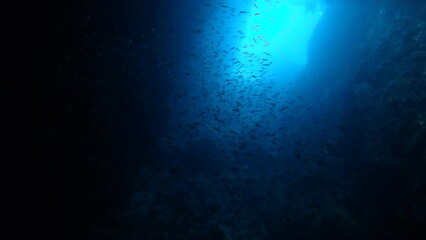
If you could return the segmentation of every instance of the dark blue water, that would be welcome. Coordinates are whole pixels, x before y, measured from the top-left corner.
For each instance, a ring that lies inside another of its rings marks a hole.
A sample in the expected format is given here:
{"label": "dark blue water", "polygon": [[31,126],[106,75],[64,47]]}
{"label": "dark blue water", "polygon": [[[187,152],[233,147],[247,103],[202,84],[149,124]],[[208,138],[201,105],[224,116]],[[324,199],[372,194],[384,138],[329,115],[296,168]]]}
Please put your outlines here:
{"label": "dark blue water", "polygon": [[5,15],[6,73],[0,91],[6,140],[4,159],[13,164],[7,190],[11,239],[35,239],[193,240],[198,239],[233,240],[362,239],[426,239],[426,5],[423,1],[287,0],[229,0],[183,1],[159,0],[153,1],[87,1],[56,3],[12,5]]}

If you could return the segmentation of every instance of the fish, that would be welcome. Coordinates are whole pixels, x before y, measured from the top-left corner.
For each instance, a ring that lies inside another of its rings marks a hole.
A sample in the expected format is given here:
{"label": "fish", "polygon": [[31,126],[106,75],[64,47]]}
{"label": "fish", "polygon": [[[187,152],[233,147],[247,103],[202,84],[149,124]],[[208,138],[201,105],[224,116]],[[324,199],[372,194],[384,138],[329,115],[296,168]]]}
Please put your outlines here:
{"label": "fish", "polygon": [[247,146],[247,142],[244,141],[242,142],[238,145],[238,148],[245,148]]}
{"label": "fish", "polygon": [[348,128],[346,126],[342,125],[338,125],[337,127],[340,131],[345,132],[349,131],[348,130]]}
{"label": "fish", "polygon": [[196,123],[188,124],[189,129],[190,128],[191,129],[195,129],[199,127],[200,123],[201,122],[194,122]]}
{"label": "fish", "polygon": [[295,152],[295,157],[299,160],[301,160],[301,154],[299,152]]}

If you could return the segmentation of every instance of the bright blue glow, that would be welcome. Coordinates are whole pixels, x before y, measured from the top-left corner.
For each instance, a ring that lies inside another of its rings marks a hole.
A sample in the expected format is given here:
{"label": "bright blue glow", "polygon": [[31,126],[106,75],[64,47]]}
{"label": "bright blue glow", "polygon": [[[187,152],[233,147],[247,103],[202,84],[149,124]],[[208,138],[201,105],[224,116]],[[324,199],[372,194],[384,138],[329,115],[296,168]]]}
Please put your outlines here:
{"label": "bright blue glow", "polygon": [[268,67],[270,73],[276,73],[285,69],[301,67],[305,65],[307,61],[307,46],[313,31],[321,17],[325,9],[325,5],[319,1],[311,0],[289,0],[285,1],[271,0],[259,0],[251,5],[251,9],[245,22],[245,36],[241,43],[242,55],[238,56],[241,62],[248,65],[256,71],[263,67]]}
{"label": "bright blue glow", "polygon": [[[182,39],[183,49],[186,54],[182,61],[179,83],[175,89],[179,97],[173,99],[170,109],[177,109],[174,117],[182,126],[189,122],[197,123],[193,127],[198,132],[193,136],[184,131],[182,137],[192,138],[203,132],[214,138],[222,138],[225,131],[233,139],[237,128],[239,136],[248,136],[254,131],[260,140],[266,132],[259,126],[277,127],[281,125],[283,119],[287,119],[287,106],[290,100],[301,96],[296,91],[298,75],[308,60],[307,53],[308,42],[325,9],[325,5],[318,0],[288,0],[284,1],[270,0],[212,0],[198,11],[193,11],[191,3],[177,16],[182,17],[183,23],[177,25],[177,29],[191,29],[191,33],[184,35]],[[197,13],[196,18],[188,13]]]}

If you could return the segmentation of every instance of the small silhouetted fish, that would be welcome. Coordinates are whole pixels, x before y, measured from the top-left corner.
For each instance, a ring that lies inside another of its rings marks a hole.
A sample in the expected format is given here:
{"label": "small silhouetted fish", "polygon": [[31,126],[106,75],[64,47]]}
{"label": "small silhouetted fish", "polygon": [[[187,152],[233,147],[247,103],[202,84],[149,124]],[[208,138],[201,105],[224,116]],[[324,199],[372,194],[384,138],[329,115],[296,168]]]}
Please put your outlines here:
{"label": "small silhouetted fish", "polygon": [[175,193],[177,195],[189,195],[189,192],[188,191],[180,190],[176,190]]}
{"label": "small silhouetted fish", "polygon": [[203,30],[195,30],[195,34],[196,32],[198,34],[203,32]]}
{"label": "small silhouetted fish", "polygon": [[169,169],[169,174],[174,175],[178,173],[178,168],[177,167],[173,167]]}
{"label": "small silhouetted fish", "polygon": [[254,3],[253,5],[258,9],[260,8]]}
{"label": "small silhouetted fish", "polygon": [[299,152],[295,152],[295,157],[299,160],[301,160],[301,154]]}
{"label": "small silhouetted fish", "polygon": [[239,148],[245,148],[247,145],[247,143],[245,142],[241,142],[238,147]]}
{"label": "small silhouetted fish", "polygon": [[185,184],[192,186],[197,185],[197,181],[192,179],[187,179],[183,182],[185,182]]}
{"label": "small silhouetted fish", "polygon": [[343,125],[339,125],[337,128],[343,132],[349,131],[348,130],[348,128],[347,127]]}
{"label": "small silhouetted fish", "polygon": [[194,122],[196,123],[188,124],[188,126],[192,129],[194,129],[199,127],[200,123],[201,122]]}
{"label": "small silhouetted fish", "polygon": [[257,181],[253,178],[248,178],[250,179],[245,179],[244,182],[246,184],[253,184]]}

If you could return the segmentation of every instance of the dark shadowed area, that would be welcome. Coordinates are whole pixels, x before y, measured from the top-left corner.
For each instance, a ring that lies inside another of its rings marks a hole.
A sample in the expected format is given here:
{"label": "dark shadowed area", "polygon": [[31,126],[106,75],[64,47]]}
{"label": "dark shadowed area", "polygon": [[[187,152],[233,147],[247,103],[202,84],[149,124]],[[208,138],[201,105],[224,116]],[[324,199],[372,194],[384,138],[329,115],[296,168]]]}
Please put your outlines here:
{"label": "dark shadowed area", "polygon": [[177,0],[65,1],[22,1],[6,4],[2,9],[2,50],[4,58],[0,83],[0,113],[3,141],[1,158],[4,164],[5,239],[154,240],[298,240],[311,239],[426,240],[426,2],[418,0]]}

